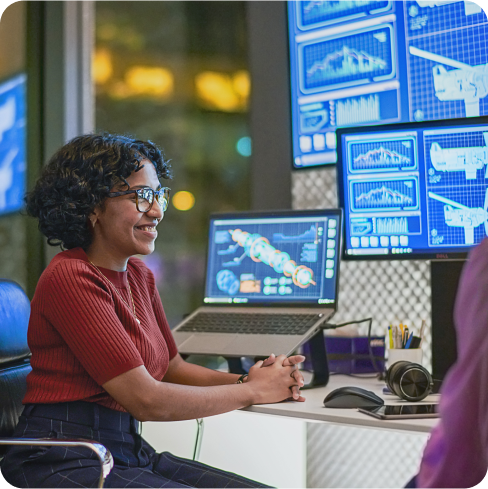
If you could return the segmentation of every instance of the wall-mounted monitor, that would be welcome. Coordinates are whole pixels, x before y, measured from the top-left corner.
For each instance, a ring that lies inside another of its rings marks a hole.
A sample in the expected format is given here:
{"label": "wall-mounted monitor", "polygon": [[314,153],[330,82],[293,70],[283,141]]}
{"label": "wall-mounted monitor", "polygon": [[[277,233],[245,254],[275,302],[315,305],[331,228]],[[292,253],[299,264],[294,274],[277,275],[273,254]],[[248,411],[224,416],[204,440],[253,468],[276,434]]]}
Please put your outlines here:
{"label": "wall-mounted monitor", "polygon": [[465,1],[341,1],[288,1],[288,20],[291,88],[293,162],[294,168],[305,168],[336,163],[336,144],[335,129],[341,127],[471,117],[488,115],[488,50],[485,43],[488,36],[488,17],[476,3]]}
{"label": "wall-mounted monitor", "polygon": [[26,132],[25,108],[26,88],[26,75],[19,75],[0,83],[0,216],[20,210],[23,206],[23,198],[25,193],[26,167]]}
{"label": "wall-mounted monitor", "polygon": [[349,259],[464,258],[472,247],[488,236],[488,117],[473,118],[385,125],[372,127],[344,128],[337,130],[338,146],[338,184],[339,204],[344,210],[344,235],[343,258]]}

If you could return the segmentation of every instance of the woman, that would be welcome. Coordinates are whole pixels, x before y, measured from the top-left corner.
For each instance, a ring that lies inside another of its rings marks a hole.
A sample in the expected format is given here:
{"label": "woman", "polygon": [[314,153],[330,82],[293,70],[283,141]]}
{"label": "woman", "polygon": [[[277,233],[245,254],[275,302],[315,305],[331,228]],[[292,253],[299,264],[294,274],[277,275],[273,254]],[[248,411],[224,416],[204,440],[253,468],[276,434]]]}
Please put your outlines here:
{"label": "woman", "polygon": [[[219,414],[253,404],[278,402],[290,397],[300,401],[299,389],[304,380],[295,365],[305,357],[271,356],[265,363],[257,362],[250,370],[247,378],[186,363],[178,353],[167,322],[152,273],[137,256],[153,253],[158,226],[168,205],[169,189],[161,186],[159,178],[169,178],[169,169],[160,152],[152,143],[111,135],[88,135],[73,139],[54,155],[26,200],[28,213],[39,219],[39,229],[47,236],[49,245],[60,245],[66,250],[55,256],[40,278],[31,306],[28,340],[32,355],[32,370],[27,379],[26,405],[14,436],[33,437],[78,437],[98,440],[112,452],[116,464],[105,484],[110,487],[261,487],[256,482],[166,453],[157,454],[137,433],[137,421],[169,421],[193,419]],[[7,481],[18,487],[95,487],[99,474],[98,462],[94,455],[64,448],[13,447],[3,460],[2,471]]]}

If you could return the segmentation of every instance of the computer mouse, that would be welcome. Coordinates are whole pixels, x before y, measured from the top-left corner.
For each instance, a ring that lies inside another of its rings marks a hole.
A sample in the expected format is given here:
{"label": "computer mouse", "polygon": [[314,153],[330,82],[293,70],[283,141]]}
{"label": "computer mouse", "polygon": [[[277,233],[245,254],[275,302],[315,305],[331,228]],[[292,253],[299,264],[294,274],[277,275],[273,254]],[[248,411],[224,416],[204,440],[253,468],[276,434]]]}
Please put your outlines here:
{"label": "computer mouse", "polygon": [[324,406],[328,408],[348,408],[371,407],[380,406],[384,404],[384,400],[371,391],[356,387],[342,387],[334,390],[327,395],[324,400]]}

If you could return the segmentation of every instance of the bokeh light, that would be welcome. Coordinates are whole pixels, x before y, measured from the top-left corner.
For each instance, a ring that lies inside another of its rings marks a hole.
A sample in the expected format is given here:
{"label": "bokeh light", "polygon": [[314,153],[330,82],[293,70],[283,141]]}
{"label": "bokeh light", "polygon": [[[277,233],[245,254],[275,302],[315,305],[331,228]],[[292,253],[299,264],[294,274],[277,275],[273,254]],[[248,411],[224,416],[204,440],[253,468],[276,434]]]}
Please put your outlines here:
{"label": "bokeh light", "polygon": [[239,154],[245,157],[247,157],[251,156],[252,152],[252,145],[251,138],[249,137],[242,137],[237,141],[236,145],[236,149]]}
{"label": "bokeh light", "polygon": [[177,191],[173,197],[172,195],[171,201],[174,207],[178,210],[183,211],[187,211],[191,209],[195,203],[195,197],[191,192],[187,191]]}

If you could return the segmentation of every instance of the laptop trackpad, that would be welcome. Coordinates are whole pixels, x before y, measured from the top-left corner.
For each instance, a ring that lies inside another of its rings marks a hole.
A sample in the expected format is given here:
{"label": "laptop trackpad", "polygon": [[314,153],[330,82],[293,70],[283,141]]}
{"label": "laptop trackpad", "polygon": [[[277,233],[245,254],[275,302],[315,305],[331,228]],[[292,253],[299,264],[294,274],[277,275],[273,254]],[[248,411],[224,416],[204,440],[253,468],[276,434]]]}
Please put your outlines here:
{"label": "laptop trackpad", "polygon": [[206,334],[200,333],[197,335],[193,335],[177,347],[179,350],[188,353],[194,352],[200,354],[210,354],[214,353],[218,354],[226,349],[231,343],[235,341],[237,335],[231,334],[224,336],[220,334]]}

